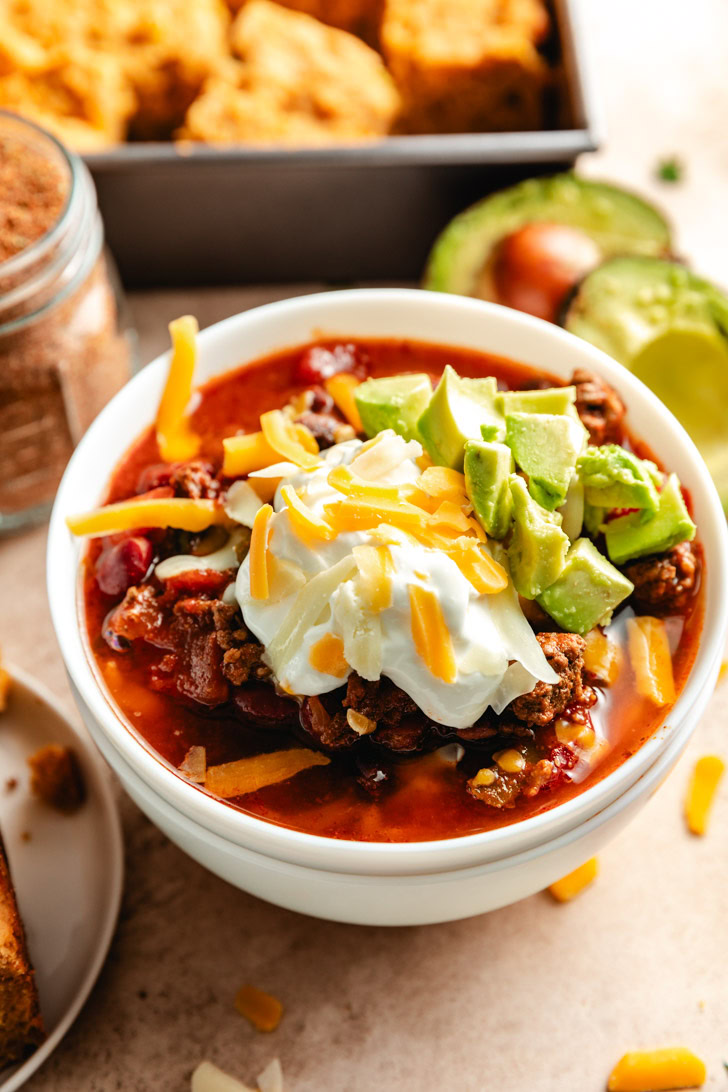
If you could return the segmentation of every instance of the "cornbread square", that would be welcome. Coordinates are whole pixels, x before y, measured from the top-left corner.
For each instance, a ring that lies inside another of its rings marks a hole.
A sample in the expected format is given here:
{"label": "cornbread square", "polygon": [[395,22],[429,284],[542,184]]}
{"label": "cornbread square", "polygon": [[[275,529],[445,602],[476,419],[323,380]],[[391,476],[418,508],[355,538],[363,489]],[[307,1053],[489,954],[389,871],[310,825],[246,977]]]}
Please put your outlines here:
{"label": "cornbread square", "polygon": [[0,1070],[12,1062],[19,1060],[41,1043],[45,1037],[33,972],[28,956],[22,922],[20,918],[3,846],[0,838]]}
{"label": "cornbread square", "polygon": [[381,29],[382,50],[404,101],[398,130],[413,133],[496,131],[534,129],[542,125],[542,101],[547,68],[535,45],[547,29],[547,16],[539,0],[386,0]]}
{"label": "cornbread square", "polygon": [[358,39],[344,31],[325,26],[308,15],[288,10],[267,0],[250,0],[238,15],[231,32],[232,47],[241,60],[234,80],[210,80],[199,99],[190,108],[180,137],[213,142],[243,142],[301,144],[323,144],[343,140],[357,140],[381,136],[389,130],[399,108],[399,96],[380,56]]}

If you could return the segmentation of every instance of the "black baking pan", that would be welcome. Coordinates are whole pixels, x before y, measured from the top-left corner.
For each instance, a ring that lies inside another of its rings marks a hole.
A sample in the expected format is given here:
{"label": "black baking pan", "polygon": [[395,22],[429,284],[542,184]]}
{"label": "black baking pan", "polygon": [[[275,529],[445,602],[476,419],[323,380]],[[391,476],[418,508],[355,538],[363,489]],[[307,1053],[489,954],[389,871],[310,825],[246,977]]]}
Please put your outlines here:
{"label": "black baking pan", "polygon": [[551,46],[561,76],[560,89],[550,107],[553,127],[536,132],[391,137],[366,145],[297,150],[148,143],[129,144],[85,157],[96,183],[108,241],[127,287],[194,284],[407,279],[418,277],[432,241],[451,216],[480,196],[532,174],[550,172],[572,165],[579,154],[597,149],[601,134],[577,12],[578,0],[554,0],[555,30]]}

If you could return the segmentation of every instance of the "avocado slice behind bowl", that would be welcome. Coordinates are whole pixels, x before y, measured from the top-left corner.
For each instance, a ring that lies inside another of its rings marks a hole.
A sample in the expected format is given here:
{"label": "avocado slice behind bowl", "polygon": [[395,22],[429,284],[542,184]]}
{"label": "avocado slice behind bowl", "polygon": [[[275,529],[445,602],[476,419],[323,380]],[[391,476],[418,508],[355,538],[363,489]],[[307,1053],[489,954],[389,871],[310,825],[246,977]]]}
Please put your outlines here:
{"label": "avocado slice behind bowl", "polygon": [[623,254],[666,256],[671,253],[670,226],[654,207],[628,191],[603,183],[580,178],[569,172],[549,177],[529,179],[487,197],[455,217],[439,236],[429,256],[423,280],[423,288],[477,297],[499,302],[493,276],[493,267],[499,244],[508,236],[530,223],[560,224],[583,231],[596,245],[603,259]]}
{"label": "avocado slice behind bowl", "polygon": [[653,390],[689,432],[704,458],[728,514],[728,297],[719,289],[677,263],[650,258],[617,258],[605,263],[585,277],[573,295],[562,321],[566,329],[599,347],[628,368]]}

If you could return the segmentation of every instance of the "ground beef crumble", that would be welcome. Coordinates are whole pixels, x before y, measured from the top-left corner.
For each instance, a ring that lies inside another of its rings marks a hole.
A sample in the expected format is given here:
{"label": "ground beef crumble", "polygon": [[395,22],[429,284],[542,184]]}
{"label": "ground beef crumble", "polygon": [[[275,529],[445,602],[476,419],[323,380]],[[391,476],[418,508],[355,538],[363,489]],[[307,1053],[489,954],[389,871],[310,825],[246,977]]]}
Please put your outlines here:
{"label": "ground beef crumble", "polygon": [[549,684],[539,681],[531,692],[515,699],[507,709],[515,716],[529,726],[544,726],[563,713],[569,704],[581,701],[584,696],[583,674],[584,670],[583,652],[586,644],[581,636],[569,633],[544,632],[536,635],[549,664],[560,677],[558,684]]}
{"label": "ground beef crumble", "polygon": [[698,589],[701,569],[701,559],[699,547],[694,543],[685,541],[665,553],[639,560],[624,566],[623,573],[635,585],[632,600],[638,611],[659,614],[673,614],[684,613]]}
{"label": "ground beef crumble", "polygon": [[576,408],[580,418],[589,433],[591,444],[598,446],[608,443],[619,443],[622,432],[622,423],[625,413],[625,407],[616,391],[598,377],[583,369],[577,369],[573,374],[571,382],[576,388]]}

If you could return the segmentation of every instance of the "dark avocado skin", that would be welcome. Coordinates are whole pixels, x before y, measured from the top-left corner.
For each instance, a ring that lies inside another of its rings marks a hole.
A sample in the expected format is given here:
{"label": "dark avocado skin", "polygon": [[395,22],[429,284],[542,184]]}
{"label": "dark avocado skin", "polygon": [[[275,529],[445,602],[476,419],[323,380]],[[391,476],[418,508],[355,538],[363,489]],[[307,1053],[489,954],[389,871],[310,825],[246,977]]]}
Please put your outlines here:
{"label": "dark avocado skin", "polygon": [[559,223],[581,230],[594,241],[605,259],[621,254],[666,257],[671,254],[671,236],[669,224],[656,208],[626,190],[566,173],[549,177],[530,179],[491,195],[457,216],[442,232],[430,253],[423,278],[423,287],[430,290],[445,291],[497,301],[497,294],[487,274],[500,242],[508,235],[531,222]]}

